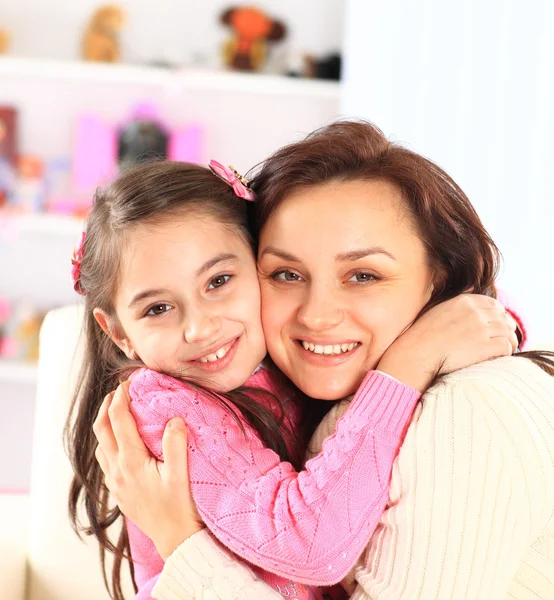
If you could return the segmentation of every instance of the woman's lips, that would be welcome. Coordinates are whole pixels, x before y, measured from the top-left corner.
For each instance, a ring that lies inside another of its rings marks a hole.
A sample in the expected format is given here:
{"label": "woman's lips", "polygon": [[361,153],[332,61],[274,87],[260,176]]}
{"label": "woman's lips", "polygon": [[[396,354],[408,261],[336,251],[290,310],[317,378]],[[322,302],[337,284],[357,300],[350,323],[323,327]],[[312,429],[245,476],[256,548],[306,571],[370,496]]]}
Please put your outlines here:
{"label": "woman's lips", "polygon": [[318,366],[333,366],[341,364],[351,359],[357,352],[362,343],[352,341],[333,344],[316,344],[312,341],[298,339],[294,344],[303,360],[311,364]]}

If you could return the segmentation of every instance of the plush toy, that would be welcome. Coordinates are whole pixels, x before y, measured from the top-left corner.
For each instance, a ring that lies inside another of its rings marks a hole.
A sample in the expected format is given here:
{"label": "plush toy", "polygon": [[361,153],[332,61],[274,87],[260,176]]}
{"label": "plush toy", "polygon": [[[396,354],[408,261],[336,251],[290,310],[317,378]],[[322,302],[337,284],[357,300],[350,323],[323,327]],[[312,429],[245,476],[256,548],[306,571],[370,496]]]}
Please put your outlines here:
{"label": "plush toy", "polygon": [[257,8],[243,6],[228,9],[221,15],[221,21],[233,29],[233,36],[226,43],[223,50],[223,60],[225,65],[240,70],[260,70],[266,62],[268,41],[277,41],[285,38],[286,30],[284,24],[271,18]]}
{"label": "plush toy", "polygon": [[125,15],[123,9],[116,5],[111,4],[102,6],[95,11],[85,31],[82,47],[82,55],[85,60],[99,62],[108,62],[113,63],[119,61],[120,57],[120,52],[119,35],[125,22]]}
{"label": "plush toy", "polygon": [[10,36],[8,32],[6,30],[0,29],[0,54],[2,54],[7,53],[9,45],[10,40]]}

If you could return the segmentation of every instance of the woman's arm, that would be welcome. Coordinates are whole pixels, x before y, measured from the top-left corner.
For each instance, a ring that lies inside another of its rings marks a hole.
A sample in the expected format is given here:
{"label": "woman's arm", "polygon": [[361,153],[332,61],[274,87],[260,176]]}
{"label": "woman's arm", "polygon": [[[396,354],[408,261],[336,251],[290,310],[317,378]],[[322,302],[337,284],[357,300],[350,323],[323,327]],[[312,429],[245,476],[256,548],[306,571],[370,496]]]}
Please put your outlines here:
{"label": "woman's arm", "polygon": [[190,537],[178,547],[168,559],[152,592],[152,597],[159,600],[282,600],[283,596],[258,578],[250,568],[217,541],[208,530],[204,530]]}
{"label": "woman's arm", "polygon": [[432,598],[486,600],[505,599],[516,572],[534,540],[542,535],[554,512],[554,380],[529,361],[517,358],[507,358],[476,366],[455,374],[431,389],[423,398],[423,406],[410,427],[394,468],[390,492],[390,508],[384,513],[379,527],[363,557],[365,565],[357,574],[358,587],[352,599],[375,598],[382,600],[422,600]]}

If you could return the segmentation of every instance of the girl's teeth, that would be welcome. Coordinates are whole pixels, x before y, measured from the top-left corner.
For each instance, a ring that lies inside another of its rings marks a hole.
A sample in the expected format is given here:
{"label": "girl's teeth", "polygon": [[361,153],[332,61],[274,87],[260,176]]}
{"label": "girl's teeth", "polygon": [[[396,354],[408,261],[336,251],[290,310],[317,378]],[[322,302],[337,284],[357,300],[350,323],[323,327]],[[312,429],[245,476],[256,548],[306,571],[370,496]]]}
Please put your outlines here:
{"label": "girl's teeth", "polygon": [[205,363],[210,362],[214,362],[224,357],[227,353],[231,346],[232,345],[228,345],[228,346],[220,348],[216,353],[213,353],[199,359],[199,361]]}
{"label": "girl's teeth", "polygon": [[337,355],[353,350],[359,343],[327,345],[324,346],[311,343],[305,341],[301,341],[302,345],[305,349],[310,351],[316,354],[333,355]]}

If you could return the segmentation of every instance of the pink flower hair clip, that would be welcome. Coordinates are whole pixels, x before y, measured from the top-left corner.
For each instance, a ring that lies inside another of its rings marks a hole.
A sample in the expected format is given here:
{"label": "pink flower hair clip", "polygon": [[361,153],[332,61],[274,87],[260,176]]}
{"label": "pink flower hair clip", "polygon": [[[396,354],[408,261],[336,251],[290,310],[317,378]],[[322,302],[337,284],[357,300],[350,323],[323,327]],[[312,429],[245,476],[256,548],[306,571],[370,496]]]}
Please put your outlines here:
{"label": "pink flower hair clip", "polygon": [[242,176],[231,166],[227,167],[214,160],[210,160],[209,167],[213,173],[232,187],[236,195],[239,197],[249,201],[256,201],[256,194],[249,188],[247,179]]}
{"label": "pink flower hair clip", "polygon": [[73,256],[71,261],[72,265],[71,274],[73,282],[74,290],[81,295],[85,296],[86,294],[80,283],[80,275],[81,265],[84,254],[84,246],[86,238],[86,232],[82,232],[81,237],[79,243],[74,250]]}

